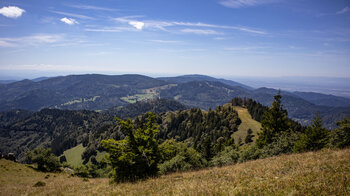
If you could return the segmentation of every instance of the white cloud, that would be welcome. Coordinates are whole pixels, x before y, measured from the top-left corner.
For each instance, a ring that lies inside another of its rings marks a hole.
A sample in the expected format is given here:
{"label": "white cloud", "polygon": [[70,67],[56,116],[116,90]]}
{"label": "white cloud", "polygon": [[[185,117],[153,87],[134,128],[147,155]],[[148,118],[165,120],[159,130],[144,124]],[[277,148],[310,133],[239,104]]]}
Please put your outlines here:
{"label": "white cloud", "polygon": [[214,30],[206,29],[182,29],[181,32],[186,33],[191,33],[199,35],[216,35],[223,34]]}
{"label": "white cloud", "polygon": [[135,21],[130,21],[129,23],[130,25],[135,27],[136,29],[141,30],[143,29],[141,28],[143,28],[145,24],[143,22]]}
{"label": "white cloud", "polygon": [[61,18],[60,21],[65,23],[69,25],[79,24],[75,19],[69,18],[63,17],[65,18]]}
{"label": "white cloud", "polygon": [[0,38],[0,47],[17,47],[26,46],[31,45],[29,46],[34,46],[42,44],[49,44],[58,42],[63,40],[63,35],[59,34],[38,34],[36,35],[28,36],[12,38]]}
{"label": "white cloud", "polygon": [[21,15],[26,11],[18,7],[14,6],[7,6],[9,7],[4,7],[0,9],[0,14],[1,14],[6,17],[11,18],[17,18],[21,16]]}
{"label": "white cloud", "polygon": [[219,2],[222,5],[226,7],[233,8],[239,8],[243,7],[256,6],[258,5],[272,3],[280,1],[278,0],[223,0]]}
{"label": "white cloud", "polygon": [[50,12],[54,13],[67,16],[73,17],[77,18],[82,19],[94,20],[95,18],[83,15],[71,13],[58,11],[52,11]]}
{"label": "white cloud", "polygon": [[245,27],[234,27],[234,29],[247,32],[257,34],[263,35],[267,34],[266,32],[259,30],[257,30]]}
{"label": "white cloud", "polygon": [[349,7],[346,7],[341,10],[335,13],[337,14],[340,15],[338,14],[343,14],[349,11],[350,9]]}

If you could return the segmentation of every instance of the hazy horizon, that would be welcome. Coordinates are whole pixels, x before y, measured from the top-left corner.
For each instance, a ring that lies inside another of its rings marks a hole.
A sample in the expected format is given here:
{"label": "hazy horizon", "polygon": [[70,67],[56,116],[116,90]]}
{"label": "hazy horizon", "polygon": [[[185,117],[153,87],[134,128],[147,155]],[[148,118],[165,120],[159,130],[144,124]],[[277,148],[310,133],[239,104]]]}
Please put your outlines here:
{"label": "hazy horizon", "polygon": [[[319,93],[328,94],[350,98],[350,86],[348,85],[350,82],[350,77],[312,77],[304,76],[272,77],[258,77],[246,76],[212,75],[205,75],[207,76],[214,77],[220,79],[225,79],[235,81],[254,88],[259,88],[264,87],[284,90],[288,91],[313,92]],[[32,75],[28,77],[7,77],[0,74],[0,81],[11,80],[19,81],[25,79],[35,79],[43,77],[54,77],[72,75],[92,74],[113,75],[136,74],[144,75],[155,78],[158,77],[172,77],[186,75],[203,75],[201,74],[192,73],[190,74],[182,74],[148,73],[106,73],[92,73],[82,72],[80,73],[64,73],[56,75],[52,74],[36,75]]]}
{"label": "hazy horizon", "polygon": [[155,0],[144,1],[136,0],[125,1],[119,0],[91,1],[74,0],[52,1],[38,0],[26,1],[0,1],[0,71],[2,76],[22,77],[52,75],[87,73],[162,73],[173,75],[179,75],[195,73],[214,76],[273,77],[301,76],[306,77],[350,77],[350,1],[302,0],[212,0],[208,1],[192,0],[163,1]]}

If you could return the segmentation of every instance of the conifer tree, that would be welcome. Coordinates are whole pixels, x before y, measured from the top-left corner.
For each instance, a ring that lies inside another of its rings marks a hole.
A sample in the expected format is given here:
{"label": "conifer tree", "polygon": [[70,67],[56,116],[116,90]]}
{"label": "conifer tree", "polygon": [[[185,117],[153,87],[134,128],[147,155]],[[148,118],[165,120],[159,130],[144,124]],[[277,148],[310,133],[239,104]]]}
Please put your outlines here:
{"label": "conifer tree", "polygon": [[279,92],[278,94],[274,96],[274,100],[271,107],[266,111],[263,117],[263,119],[261,123],[262,127],[262,132],[258,133],[259,137],[257,139],[257,145],[261,148],[268,144],[273,142],[278,134],[284,131],[289,131],[290,125],[289,127],[288,115],[287,111],[283,109],[283,105],[281,103],[281,99],[282,97]]}
{"label": "conifer tree", "polygon": [[294,147],[294,151],[298,152],[307,151],[313,151],[321,149],[327,145],[329,137],[330,131],[324,128],[323,129],[322,120],[320,114],[317,114],[317,115],[314,119],[312,126],[307,128],[305,131],[306,132],[301,135],[301,139],[296,142]]}
{"label": "conifer tree", "polygon": [[348,117],[343,120],[336,123],[339,127],[332,132],[331,143],[332,145],[336,147],[343,148],[349,146],[350,146],[350,117]]}
{"label": "conifer tree", "polygon": [[116,119],[121,126],[122,131],[127,135],[125,139],[118,141],[111,139],[102,141],[102,145],[106,150],[109,154],[107,158],[113,169],[113,174],[114,180],[118,182],[127,181],[133,181],[138,179],[156,175],[158,171],[157,165],[160,160],[160,154],[158,145],[158,141],[154,138],[158,132],[158,125],[155,124],[155,116],[151,111],[148,115],[144,128],[140,127],[141,128],[135,128],[132,123],[130,119],[126,121],[116,118]]}

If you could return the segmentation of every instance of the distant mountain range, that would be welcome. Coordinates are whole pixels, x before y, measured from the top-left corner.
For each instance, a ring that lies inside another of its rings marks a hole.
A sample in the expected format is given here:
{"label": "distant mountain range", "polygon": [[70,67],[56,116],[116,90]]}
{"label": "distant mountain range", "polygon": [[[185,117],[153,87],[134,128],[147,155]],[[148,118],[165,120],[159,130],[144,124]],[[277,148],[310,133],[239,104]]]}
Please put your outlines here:
{"label": "distant mountain range", "polygon": [[[273,96],[279,92],[275,89],[265,88],[254,89],[246,85],[237,82],[200,75],[189,75],[174,77],[169,77],[153,78],[141,75],[114,75],[116,76],[91,74],[89,75],[76,75],[48,78],[39,78],[37,82],[30,80],[24,80],[7,84],[0,84],[0,111],[4,111],[14,109],[22,109],[36,111],[45,108],[49,108],[78,110],[82,109],[100,111],[127,105],[133,103],[144,100],[149,100],[155,98],[164,98],[176,100],[181,103],[189,107],[198,107],[202,109],[207,110],[226,103],[234,97],[244,97],[251,98],[265,105],[270,105],[273,100]],[[317,112],[320,112],[324,120],[325,125],[330,128],[334,126],[334,122],[342,119],[350,115],[350,99],[317,93],[301,92],[290,92],[282,91],[283,101],[284,106],[288,111],[290,117],[304,124],[308,124]]]}

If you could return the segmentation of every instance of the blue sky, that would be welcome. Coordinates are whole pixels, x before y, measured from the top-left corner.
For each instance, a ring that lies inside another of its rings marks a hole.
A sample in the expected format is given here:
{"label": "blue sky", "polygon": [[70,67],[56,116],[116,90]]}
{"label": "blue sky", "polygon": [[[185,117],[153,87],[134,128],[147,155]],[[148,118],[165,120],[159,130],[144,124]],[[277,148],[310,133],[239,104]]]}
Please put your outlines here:
{"label": "blue sky", "polygon": [[190,74],[203,74],[215,76],[244,76],[255,77],[311,76],[350,77],[350,1],[346,0],[93,0],[62,0],[58,1],[46,0],[0,0],[0,77],[30,77],[85,73],[101,73],[110,74],[133,73],[167,75]]}

